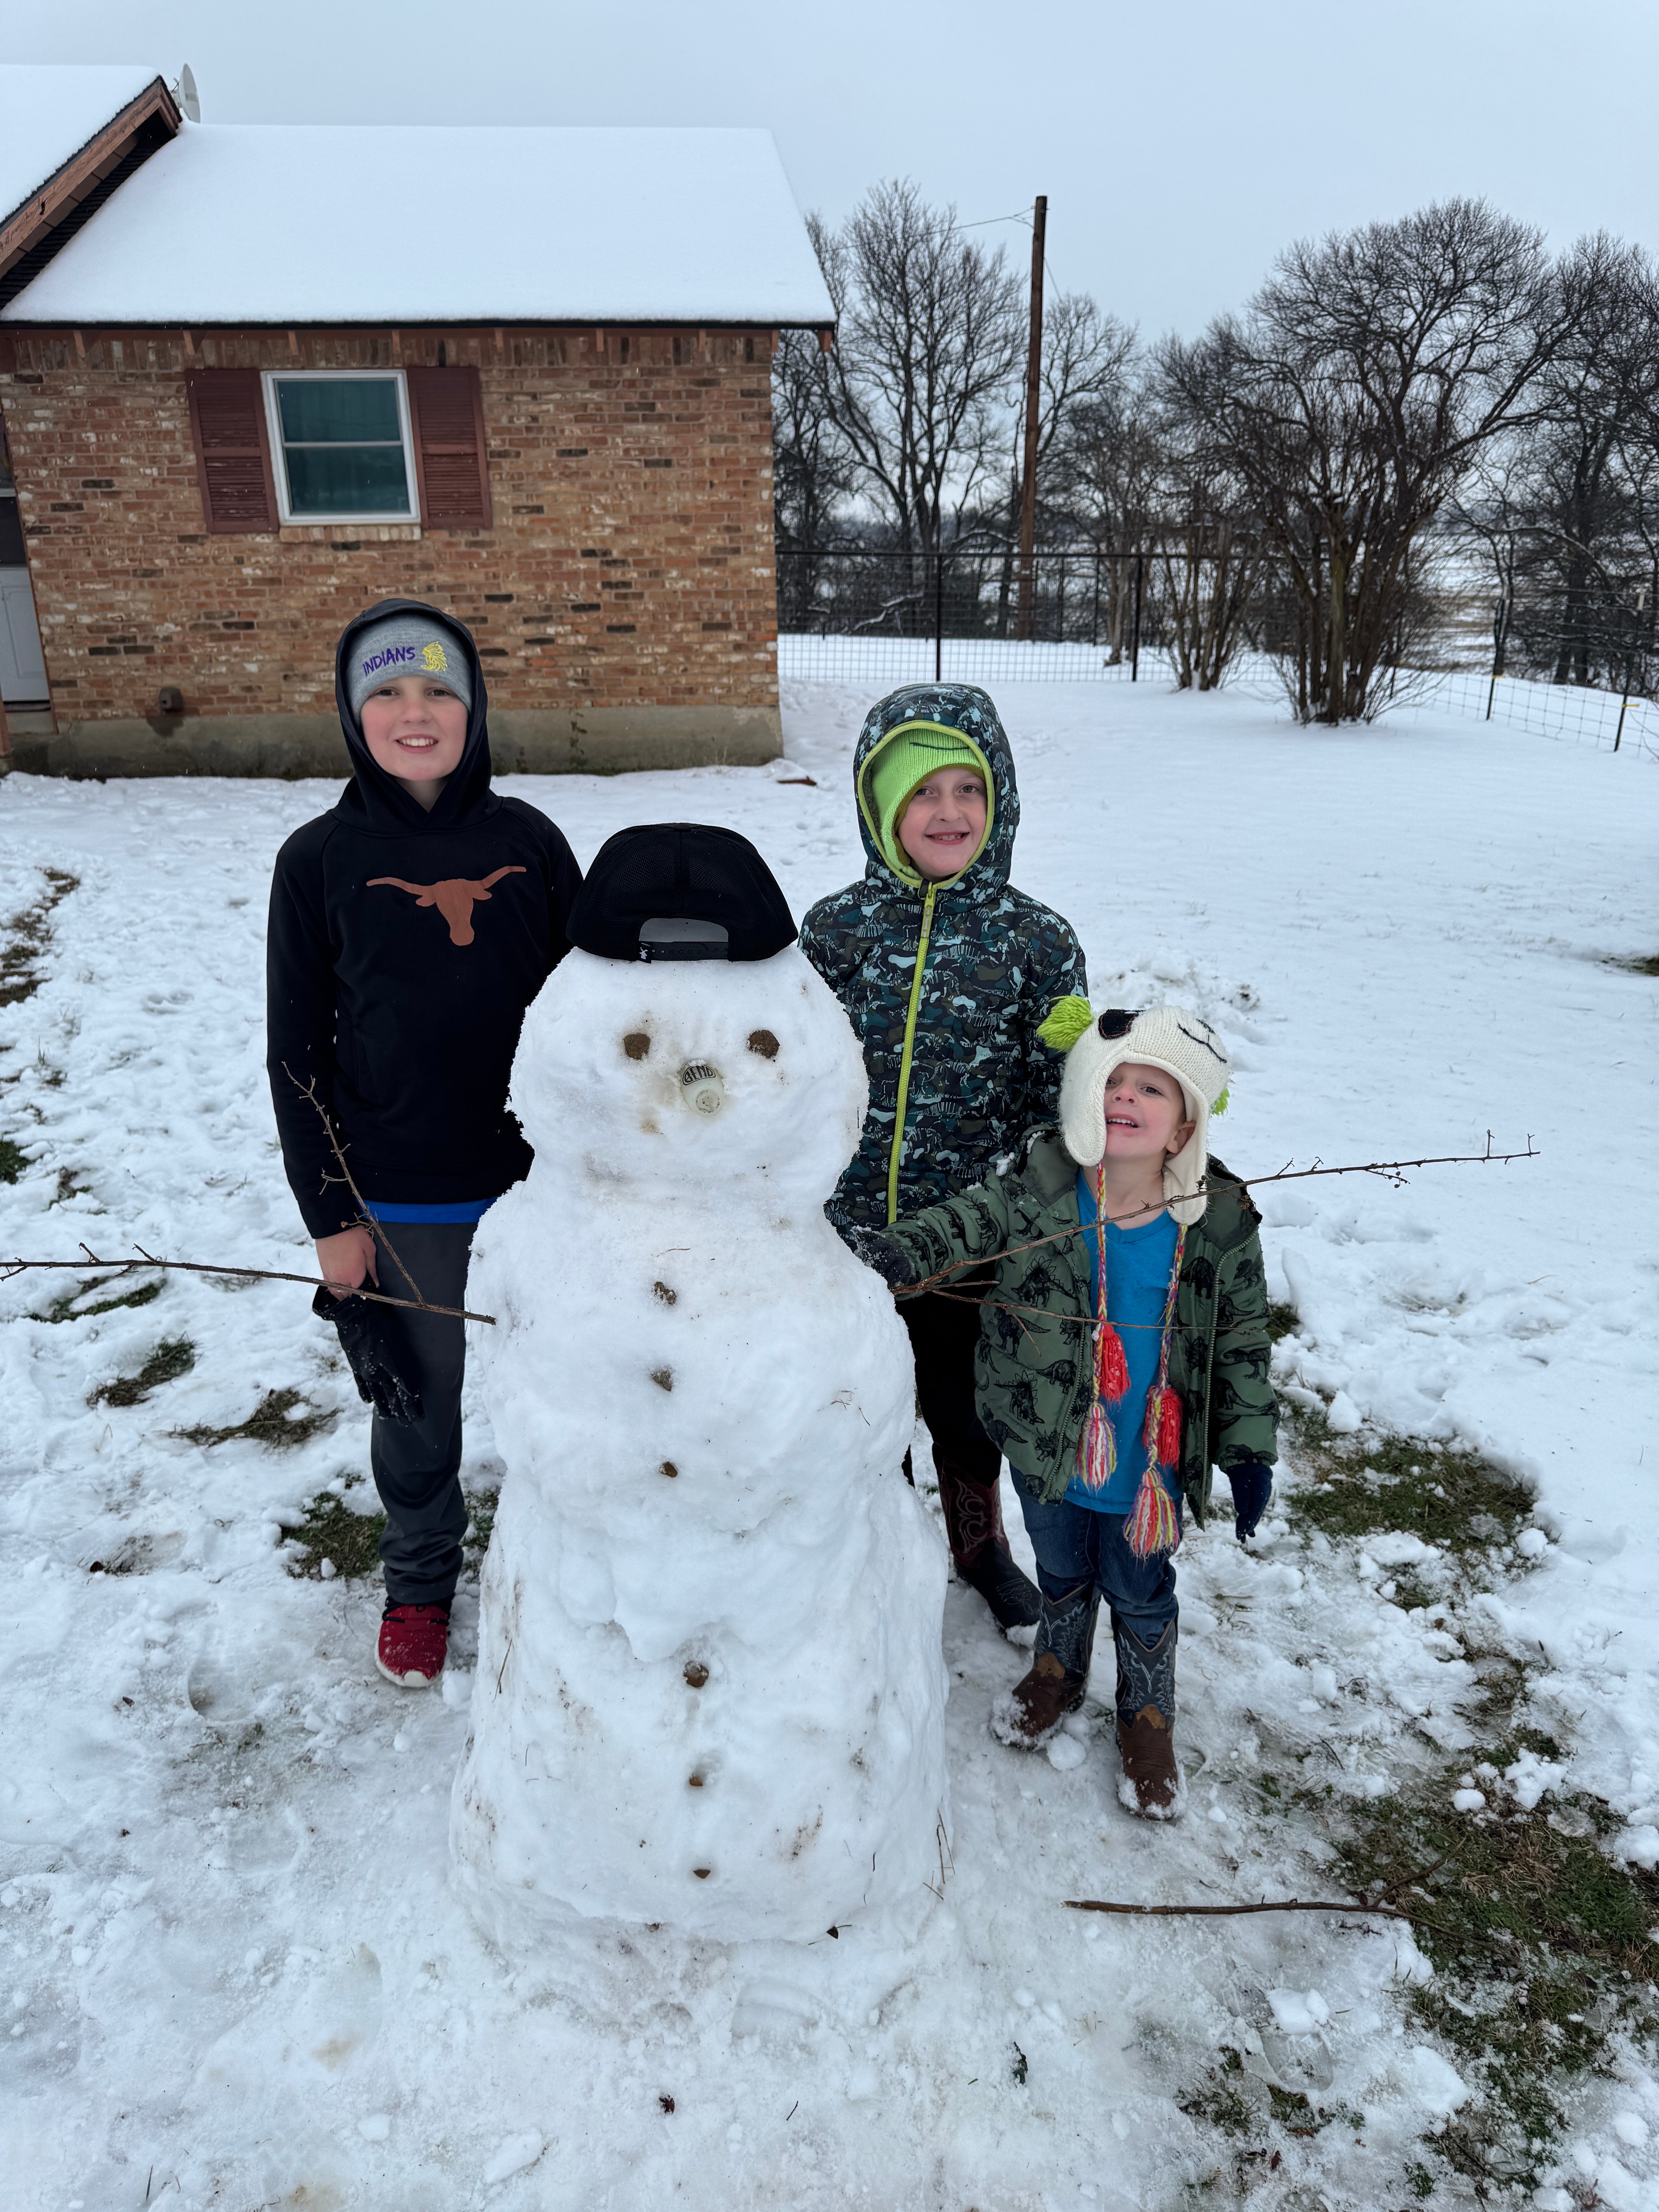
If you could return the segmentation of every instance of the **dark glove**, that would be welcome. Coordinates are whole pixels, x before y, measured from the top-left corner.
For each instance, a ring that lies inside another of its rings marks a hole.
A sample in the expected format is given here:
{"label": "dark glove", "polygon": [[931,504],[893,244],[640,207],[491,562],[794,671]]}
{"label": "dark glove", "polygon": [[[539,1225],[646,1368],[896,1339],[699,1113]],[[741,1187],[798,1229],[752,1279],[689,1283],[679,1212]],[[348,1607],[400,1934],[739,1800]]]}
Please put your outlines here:
{"label": "dark glove", "polygon": [[1264,1464],[1252,1463],[1228,1471],[1235,1506],[1237,1539],[1242,1543],[1255,1535],[1273,1492],[1272,1469]]}
{"label": "dark glove", "polygon": [[319,1286],[313,1301],[313,1314],[334,1324],[361,1396],[386,1420],[402,1425],[420,1421],[424,1412],[420,1394],[400,1368],[400,1349],[385,1309],[352,1293],[337,1297],[325,1286]]}
{"label": "dark glove", "polygon": [[915,1279],[915,1267],[898,1246],[881,1232],[859,1226],[837,1224],[839,1233],[858,1259],[881,1277],[890,1288],[897,1290],[908,1285]]}

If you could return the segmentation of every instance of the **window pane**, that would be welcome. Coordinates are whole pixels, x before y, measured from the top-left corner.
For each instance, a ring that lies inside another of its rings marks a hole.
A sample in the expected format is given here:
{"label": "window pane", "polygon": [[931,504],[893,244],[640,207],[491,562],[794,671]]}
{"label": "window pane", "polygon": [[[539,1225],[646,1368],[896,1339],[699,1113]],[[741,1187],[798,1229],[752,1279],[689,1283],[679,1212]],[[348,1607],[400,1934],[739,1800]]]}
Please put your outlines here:
{"label": "window pane", "polygon": [[331,516],[373,514],[407,514],[411,510],[402,446],[355,447],[337,445],[289,447],[285,450],[290,511],[293,514]]}
{"label": "window pane", "polygon": [[284,442],[401,441],[394,380],[387,377],[367,379],[307,378],[280,380],[277,395]]}

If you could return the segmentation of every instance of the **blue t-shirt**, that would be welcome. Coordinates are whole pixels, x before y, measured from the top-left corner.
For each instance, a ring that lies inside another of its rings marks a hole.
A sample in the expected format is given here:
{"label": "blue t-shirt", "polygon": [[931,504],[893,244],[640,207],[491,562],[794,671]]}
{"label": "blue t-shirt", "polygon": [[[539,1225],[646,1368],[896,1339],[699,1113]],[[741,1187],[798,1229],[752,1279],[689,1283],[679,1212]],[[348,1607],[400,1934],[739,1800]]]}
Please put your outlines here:
{"label": "blue t-shirt", "polygon": [[422,1203],[371,1200],[363,1200],[365,1211],[374,1220],[395,1225],[406,1224],[476,1224],[495,1201],[490,1199],[444,1203]]}
{"label": "blue t-shirt", "polygon": [[[1089,1491],[1074,1474],[1065,1493],[1066,1500],[1094,1510],[1127,1515],[1146,1469],[1147,1457],[1143,1433],[1148,1392],[1157,1379],[1163,1319],[1178,1231],[1175,1218],[1167,1212],[1143,1225],[1123,1229],[1109,1221],[1104,1228],[1109,1319],[1119,1330],[1128,1373],[1128,1388],[1115,1406],[1105,1407],[1115,1438],[1116,1462],[1113,1477],[1100,1492]],[[1098,1311],[1097,1208],[1091,1180],[1080,1171],[1077,1178],[1079,1209],[1089,1261],[1091,1302]]]}

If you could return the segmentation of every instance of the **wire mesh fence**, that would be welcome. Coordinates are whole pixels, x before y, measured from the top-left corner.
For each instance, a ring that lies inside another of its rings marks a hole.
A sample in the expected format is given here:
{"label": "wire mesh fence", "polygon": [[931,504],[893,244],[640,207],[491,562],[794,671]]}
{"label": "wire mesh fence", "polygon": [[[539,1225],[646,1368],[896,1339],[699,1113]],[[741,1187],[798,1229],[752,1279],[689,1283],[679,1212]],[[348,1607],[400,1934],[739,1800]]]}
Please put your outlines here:
{"label": "wire mesh fence", "polygon": [[1659,706],[1650,700],[1577,685],[1465,672],[1425,672],[1396,711],[1406,714],[1449,713],[1498,721],[1540,734],[1609,750],[1635,750],[1659,760]]}
{"label": "wire mesh fence", "polygon": [[[780,680],[845,684],[879,693],[914,681],[962,681],[984,685],[1067,681],[1174,684],[1178,668],[1170,646],[1162,552],[1119,553],[1087,547],[1037,553],[1025,589],[1014,549],[994,544],[953,548],[941,557],[872,549],[778,552]],[[1385,714],[1449,714],[1492,720],[1558,738],[1659,758],[1659,703],[1585,686],[1467,672],[1402,667],[1391,674]],[[1286,697],[1282,657],[1251,645],[1234,654],[1226,670],[1227,688],[1275,702]]]}
{"label": "wire mesh fence", "polygon": [[1014,548],[991,544],[954,547],[942,556],[872,549],[780,550],[777,556],[780,673],[802,681],[893,684],[920,680],[1010,681],[1088,680],[1120,667],[1133,679],[1146,598],[1146,557],[1085,548],[1040,552],[1024,584]]}

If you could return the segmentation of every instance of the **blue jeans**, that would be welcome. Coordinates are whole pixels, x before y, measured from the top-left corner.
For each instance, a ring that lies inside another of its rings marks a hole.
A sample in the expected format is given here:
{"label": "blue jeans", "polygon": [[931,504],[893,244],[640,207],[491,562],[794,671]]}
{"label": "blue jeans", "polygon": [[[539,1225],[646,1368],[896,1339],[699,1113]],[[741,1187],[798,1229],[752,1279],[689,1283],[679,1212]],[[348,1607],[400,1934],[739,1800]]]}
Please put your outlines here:
{"label": "blue jeans", "polygon": [[1053,1504],[1043,1503],[1016,1481],[1022,1512],[1036,1556],[1039,1586],[1046,1599],[1060,1599],[1085,1585],[1097,1586],[1116,1623],[1132,1630],[1149,1647],[1156,1644],[1165,1626],[1178,1617],[1173,1554],[1168,1552],[1138,1559],[1123,1539],[1126,1516],[1094,1510],[1063,1498]]}

